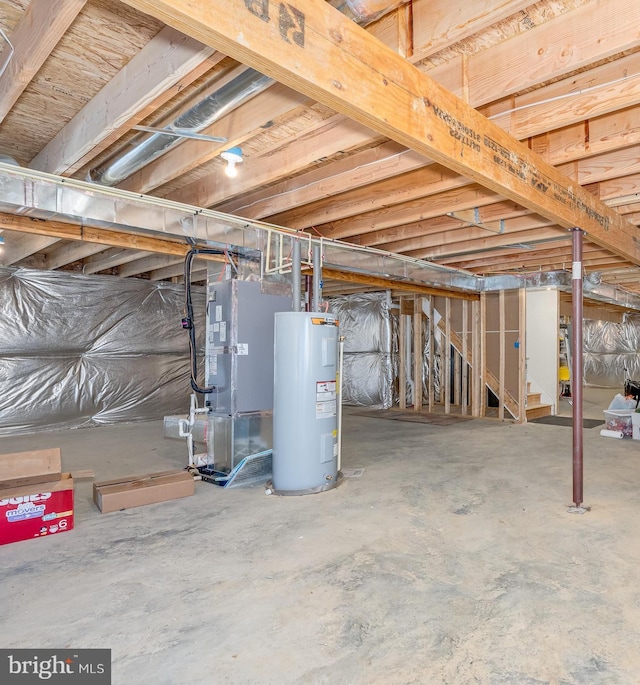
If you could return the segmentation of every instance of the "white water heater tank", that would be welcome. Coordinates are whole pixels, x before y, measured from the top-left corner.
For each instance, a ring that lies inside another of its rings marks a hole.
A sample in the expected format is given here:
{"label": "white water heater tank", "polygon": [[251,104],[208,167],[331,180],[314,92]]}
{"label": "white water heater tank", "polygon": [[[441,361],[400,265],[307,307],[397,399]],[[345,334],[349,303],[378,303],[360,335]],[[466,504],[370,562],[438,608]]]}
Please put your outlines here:
{"label": "white water heater tank", "polygon": [[273,490],[276,494],[293,495],[321,492],[337,486],[338,424],[337,360],[338,354],[338,322],[333,316],[323,313],[295,312],[277,312],[275,316],[275,346],[273,432]]}

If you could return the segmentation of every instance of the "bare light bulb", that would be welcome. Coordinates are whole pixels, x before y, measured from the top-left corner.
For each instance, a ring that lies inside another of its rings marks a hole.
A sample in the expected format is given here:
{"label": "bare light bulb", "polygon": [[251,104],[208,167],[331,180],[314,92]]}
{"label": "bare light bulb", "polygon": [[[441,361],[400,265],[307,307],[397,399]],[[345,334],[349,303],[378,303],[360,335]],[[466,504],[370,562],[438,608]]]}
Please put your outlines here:
{"label": "bare light bulb", "polygon": [[240,147],[234,147],[224,151],[220,155],[227,163],[225,170],[227,176],[232,178],[237,176],[237,170],[236,165],[243,161],[242,151]]}

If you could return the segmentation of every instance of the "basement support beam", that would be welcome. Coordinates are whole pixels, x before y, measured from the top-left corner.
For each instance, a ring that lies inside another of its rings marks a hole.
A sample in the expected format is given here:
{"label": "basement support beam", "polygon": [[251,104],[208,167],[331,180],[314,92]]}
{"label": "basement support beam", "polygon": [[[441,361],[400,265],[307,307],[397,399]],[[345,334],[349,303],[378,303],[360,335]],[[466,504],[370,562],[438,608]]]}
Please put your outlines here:
{"label": "basement support beam", "polygon": [[322,0],[293,0],[286,4],[229,0],[195,4],[189,0],[124,0],[128,4],[152,16],[303,93],[392,139],[568,228],[580,225],[592,241],[635,263],[640,263],[640,247],[634,240],[636,229],[619,215],[512,138],[501,129]]}
{"label": "basement support beam", "polygon": [[6,69],[0,78],[0,122],[4,119],[82,9],[87,0],[31,0],[25,12],[10,38],[14,51]]}
{"label": "basement support beam", "polygon": [[572,297],[572,367],[573,425],[573,499],[575,511],[585,511],[582,506],[583,500],[583,287],[582,264],[583,234],[579,228],[574,228],[572,232],[573,242]]}

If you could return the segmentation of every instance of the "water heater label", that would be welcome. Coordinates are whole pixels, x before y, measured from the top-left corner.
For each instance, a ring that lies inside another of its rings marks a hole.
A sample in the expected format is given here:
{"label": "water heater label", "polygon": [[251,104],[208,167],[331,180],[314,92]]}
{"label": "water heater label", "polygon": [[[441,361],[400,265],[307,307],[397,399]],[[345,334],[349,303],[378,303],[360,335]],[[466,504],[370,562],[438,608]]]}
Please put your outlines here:
{"label": "water heater label", "polygon": [[226,322],[221,320],[220,325],[220,342],[226,342],[227,336],[227,329]]}
{"label": "water heater label", "polygon": [[238,343],[237,348],[237,354],[240,355],[247,355],[249,354],[248,347],[248,343]]}
{"label": "water heater label", "polygon": [[222,320],[222,306],[220,305],[216,305],[215,310],[215,320],[218,322]]}
{"label": "water heater label", "polygon": [[336,398],[336,383],[335,379],[330,381],[320,381],[316,382],[316,402],[325,402],[337,399]]}
{"label": "water heater label", "polygon": [[316,382],[316,419],[336,416],[337,405],[336,398],[336,380],[329,381],[320,381]]}

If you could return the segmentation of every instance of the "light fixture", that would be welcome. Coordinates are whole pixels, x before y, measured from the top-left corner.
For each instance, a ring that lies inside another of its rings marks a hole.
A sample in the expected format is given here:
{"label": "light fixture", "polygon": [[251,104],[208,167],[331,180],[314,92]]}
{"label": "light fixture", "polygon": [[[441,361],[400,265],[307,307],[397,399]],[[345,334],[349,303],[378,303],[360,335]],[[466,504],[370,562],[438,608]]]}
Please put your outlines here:
{"label": "light fixture", "polygon": [[227,162],[227,166],[225,170],[226,176],[233,177],[237,176],[237,172],[236,165],[243,161],[242,151],[240,147],[233,147],[222,152],[220,156]]}

